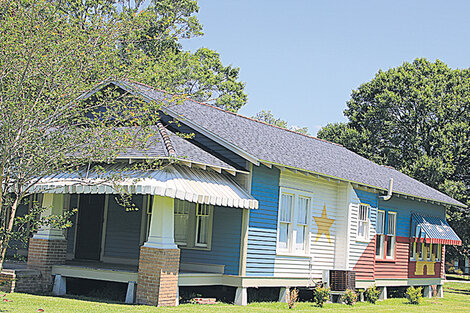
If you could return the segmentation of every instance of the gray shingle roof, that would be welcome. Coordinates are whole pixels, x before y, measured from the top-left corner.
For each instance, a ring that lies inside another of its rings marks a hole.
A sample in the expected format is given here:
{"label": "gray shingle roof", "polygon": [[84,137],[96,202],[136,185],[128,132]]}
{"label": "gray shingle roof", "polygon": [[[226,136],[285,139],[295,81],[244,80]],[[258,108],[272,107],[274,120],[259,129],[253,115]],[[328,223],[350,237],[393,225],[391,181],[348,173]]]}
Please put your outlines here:
{"label": "gray shingle roof", "polygon": [[[175,153],[174,157],[180,159],[222,168],[230,170],[236,170],[234,167],[200,148],[167,129],[163,129],[168,135],[170,141],[169,145],[174,149]],[[132,158],[136,159],[147,158],[163,158],[170,157],[169,147],[163,138],[161,131],[155,133],[155,137],[151,138],[148,146],[145,151],[134,149],[129,149],[127,152],[120,154],[119,158]]]}
{"label": "gray shingle roof", "polygon": [[[297,169],[309,171],[386,190],[388,187],[390,178],[394,179],[393,192],[460,206],[465,205],[442,193],[394,169],[378,165],[339,145],[316,138],[297,133],[261,122],[205,104],[190,100],[186,100],[176,105],[169,106],[172,110],[183,116],[182,123],[186,119],[197,124],[212,133],[254,156],[260,160]],[[156,100],[163,100],[166,96],[165,92],[134,82],[125,81],[120,83],[137,91],[149,98]]]}

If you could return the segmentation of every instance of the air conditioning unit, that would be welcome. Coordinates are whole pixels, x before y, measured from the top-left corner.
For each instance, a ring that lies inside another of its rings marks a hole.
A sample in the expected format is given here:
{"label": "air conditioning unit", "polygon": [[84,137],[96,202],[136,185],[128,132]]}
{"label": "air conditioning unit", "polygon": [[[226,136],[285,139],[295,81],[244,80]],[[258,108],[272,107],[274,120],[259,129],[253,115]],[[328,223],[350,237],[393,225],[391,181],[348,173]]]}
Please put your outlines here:
{"label": "air conditioning unit", "polygon": [[349,289],[354,290],[355,288],[355,273],[354,271],[346,270],[330,270],[329,273],[329,285],[331,289],[329,290],[334,291],[345,291]]}

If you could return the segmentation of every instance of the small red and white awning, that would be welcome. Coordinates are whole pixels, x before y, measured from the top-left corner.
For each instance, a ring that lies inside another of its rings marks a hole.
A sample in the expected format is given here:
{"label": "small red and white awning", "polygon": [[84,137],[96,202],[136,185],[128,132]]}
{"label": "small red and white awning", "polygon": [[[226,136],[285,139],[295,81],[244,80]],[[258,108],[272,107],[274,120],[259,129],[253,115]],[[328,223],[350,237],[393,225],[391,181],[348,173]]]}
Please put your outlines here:
{"label": "small red and white awning", "polygon": [[441,244],[450,245],[462,245],[462,241],[452,228],[449,225],[445,220],[437,217],[429,216],[425,216],[416,214],[412,214],[412,222],[414,225],[415,234],[412,237],[414,241],[420,242]]}

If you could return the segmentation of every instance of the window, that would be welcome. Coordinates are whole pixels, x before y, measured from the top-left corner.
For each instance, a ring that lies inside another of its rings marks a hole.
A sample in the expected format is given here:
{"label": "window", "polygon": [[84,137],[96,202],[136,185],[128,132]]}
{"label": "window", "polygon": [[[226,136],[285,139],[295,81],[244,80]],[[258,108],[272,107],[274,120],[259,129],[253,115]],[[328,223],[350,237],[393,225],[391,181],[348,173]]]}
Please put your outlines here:
{"label": "window", "polygon": [[365,204],[360,204],[359,209],[358,215],[357,236],[359,240],[368,240],[369,226],[369,212],[370,206]]}
{"label": "window", "polygon": [[441,244],[431,243],[425,243],[413,242],[412,245],[412,249],[410,253],[410,260],[416,261],[418,260],[423,261],[440,262],[441,260],[442,247]]}
{"label": "window", "polygon": [[290,246],[289,240],[291,236],[292,230],[292,215],[294,200],[294,195],[290,194],[281,194],[281,202],[279,222],[279,248],[284,250],[288,250]]}
{"label": "window", "polygon": [[386,212],[379,209],[377,213],[376,234],[377,232],[376,241],[376,250],[375,254],[377,259],[388,259],[395,260],[396,242],[396,231],[397,213],[393,212]]}
{"label": "window", "polygon": [[[202,249],[206,250],[211,248],[213,212],[213,206],[209,205],[201,204],[175,199],[174,202],[174,235],[175,243],[181,248]],[[152,203],[150,195],[147,206],[147,227],[146,238],[148,238],[152,211]]]}
{"label": "window", "polygon": [[384,254],[385,238],[385,212],[380,210],[379,209],[377,216],[377,229],[376,234],[377,232],[376,243],[376,257],[382,259],[384,258]]}
{"label": "window", "polygon": [[306,254],[308,250],[310,212],[311,204],[311,198],[304,193],[288,190],[281,188],[279,214],[277,251],[280,253],[287,253]]}
{"label": "window", "polygon": [[389,259],[395,259],[396,241],[396,213],[388,212],[387,231],[386,245],[387,249],[386,258]]}
{"label": "window", "polygon": [[296,237],[295,250],[298,251],[305,251],[306,247],[306,239],[308,236],[308,215],[310,204],[310,198],[299,196],[299,203],[297,221],[295,237]]}
{"label": "window", "polygon": [[196,238],[195,245],[202,247],[207,247],[208,243],[209,228],[210,218],[210,206],[203,204],[199,204],[197,208],[196,217]]}
{"label": "window", "polygon": [[189,214],[190,210],[194,210],[196,204],[191,202],[183,201],[176,200],[174,207],[174,224],[175,244],[183,246],[187,245],[188,239],[188,234]]}

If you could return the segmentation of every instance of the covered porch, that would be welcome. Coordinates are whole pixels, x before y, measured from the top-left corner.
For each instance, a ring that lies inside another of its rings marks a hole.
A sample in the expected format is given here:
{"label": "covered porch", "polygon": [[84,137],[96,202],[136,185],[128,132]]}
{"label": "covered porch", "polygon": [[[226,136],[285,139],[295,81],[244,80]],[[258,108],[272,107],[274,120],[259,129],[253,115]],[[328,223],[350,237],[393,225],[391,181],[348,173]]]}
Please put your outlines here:
{"label": "covered porch", "polygon": [[161,306],[177,304],[178,286],[213,285],[221,284],[225,276],[239,274],[243,220],[247,210],[257,207],[257,202],[231,177],[209,170],[173,166],[165,173],[165,179],[155,177],[142,179],[135,185],[126,187],[132,194],[133,206],[125,208],[119,202],[118,197],[109,186],[71,184],[67,178],[53,186],[49,183],[43,197],[44,214],[59,214],[65,210],[78,208],[73,226],[65,231],[49,228],[42,229],[31,239],[28,257],[28,267],[41,270],[44,276],[54,277],[54,291],[57,295],[66,293],[66,278],[78,278],[128,283],[127,301]]}

